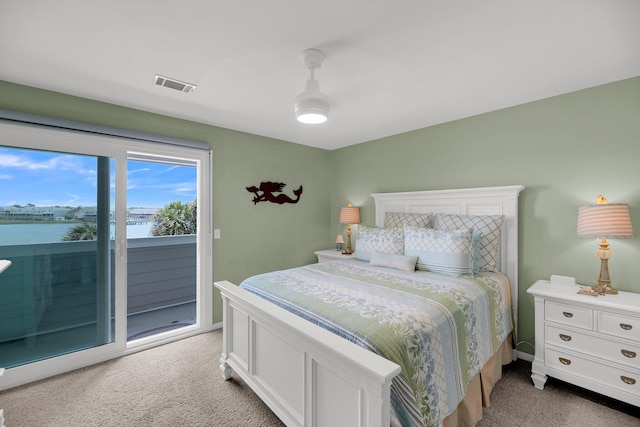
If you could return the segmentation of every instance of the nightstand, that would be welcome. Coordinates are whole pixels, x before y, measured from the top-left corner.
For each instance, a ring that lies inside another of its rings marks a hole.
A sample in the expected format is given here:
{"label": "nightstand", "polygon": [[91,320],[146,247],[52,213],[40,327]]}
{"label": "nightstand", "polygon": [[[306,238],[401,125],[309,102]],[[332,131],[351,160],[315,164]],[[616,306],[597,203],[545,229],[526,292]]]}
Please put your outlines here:
{"label": "nightstand", "polygon": [[345,255],[340,251],[333,249],[326,250],[320,250],[314,252],[317,257],[319,263],[321,263],[336,260],[351,260],[356,259],[354,254],[349,255]]}
{"label": "nightstand", "polygon": [[535,353],[531,377],[536,388],[543,389],[548,376],[553,377],[640,407],[640,294],[620,291],[618,295],[594,296],[576,294],[580,286],[555,284],[540,279],[526,291],[534,296],[535,312]]}

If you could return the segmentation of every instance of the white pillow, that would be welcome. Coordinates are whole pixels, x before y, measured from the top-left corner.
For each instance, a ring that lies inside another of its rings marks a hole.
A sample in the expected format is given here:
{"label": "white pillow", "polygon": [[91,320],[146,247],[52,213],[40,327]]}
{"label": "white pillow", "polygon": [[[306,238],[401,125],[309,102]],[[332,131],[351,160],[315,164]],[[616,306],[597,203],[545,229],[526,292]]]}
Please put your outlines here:
{"label": "white pillow", "polygon": [[356,242],[355,257],[360,260],[369,262],[373,253],[375,252],[403,255],[404,241],[403,228],[382,228],[359,225],[357,238]]}
{"label": "white pillow", "polygon": [[374,252],[371,257],[370,265],[391,268],[410,272],[415,270],[417,260],[417,256],[411,256],[392,254],[387,254],[378,252]]}

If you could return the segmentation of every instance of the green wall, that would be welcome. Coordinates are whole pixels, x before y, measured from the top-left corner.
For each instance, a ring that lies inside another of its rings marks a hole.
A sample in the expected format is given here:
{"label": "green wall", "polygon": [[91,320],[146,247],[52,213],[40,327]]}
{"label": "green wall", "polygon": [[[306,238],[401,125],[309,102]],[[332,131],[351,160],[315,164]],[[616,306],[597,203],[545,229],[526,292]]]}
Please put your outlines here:
{"label": "green wall", "polygon": [[[611,203],[629,203],[636,232],[640,234],[640,112],[640,81],[638,77],[357,145],[334,151],[327,151],[42,90],[0,82],[0,108],[34,113],[139,131],[208,142],[213,150],[213,227],[222,229],[222,239],[214,241],[214,280],[226,279],[237,283],[252,274],[314,262],[313,251],[331,246],[336,234],[346,232],[338,222],[339,209],[349,201],[362,208],[362,224],[374,224],[374,210],[370,193],[521,184],[527,188],[520,194],[519,281],[520,286],[519,339],[533,343],[533,300],[525,291],[537,279],[548,279],[551,274],[574,276],[583,284],[595,283],[599,270],[595,240],[576,238],[577,206],[593,203],[597,194],[604,193]],[[613,284],[622,290],[640,292],[640,283],[634,279],[640,275],[640,239],[611,240],[612,256],[609,266]],[[266,179],[283,181],[290,191],[299,185],[304,185],[303,199],[296,205],[252,204],[250,195],[244,188]],[[214,306],[215,320],[221,321],[217,299]],[[518,349],[531,353],[530,345],[521,344]]]}
{"label": "green wall", "polygon": [[[640,77],[638,77],[402,134],[333,151],[334,174],[337,181],[332,194],[332,230],[344,232],[337,220],[339,207],[348,201],[362,207],[362,223],[372,225],[375,220],[372,193],[521,184],[525,186],[519,200],[519,339],[534,343],[533,299],[525,290],[538,279],[548,279],[553,274],[573,276],[581,283],[594,284],[598,276],[600,262],[596,256],[597,240],[576,238],[577,209],[580,205],[593,204],[597,195],[603,193],[611,203],[629,203],[636,234],[640,234]],[[640,239],[610,239],[612,254],[609,267],[613,285],[623,290],[640,292]],[[519,350],[532,353],[531,345],[521,344]]]}
{"label": "green wall", "polygon": [[[316,261],[313,251],[327,248],[330,243],[330,192],[332,175],[329,170],[331,152],[300,145],[187,121],[94,101],[0,81],[0,108],[125,129],[205,142],[213,148],[213,227],[221,229],[221,240],[213,240],[213,280],[227,280],[237,283],[254,274],[297,266]],[[252,203],[252,195],[244,188],[258,184],[265,179],[285,183],[284,193],[292,196],[293,189],[303,185],[303,193],[300,202],[295,204]],[[214,305],[214,322],[222,321],[220,298],[216,290]]]}

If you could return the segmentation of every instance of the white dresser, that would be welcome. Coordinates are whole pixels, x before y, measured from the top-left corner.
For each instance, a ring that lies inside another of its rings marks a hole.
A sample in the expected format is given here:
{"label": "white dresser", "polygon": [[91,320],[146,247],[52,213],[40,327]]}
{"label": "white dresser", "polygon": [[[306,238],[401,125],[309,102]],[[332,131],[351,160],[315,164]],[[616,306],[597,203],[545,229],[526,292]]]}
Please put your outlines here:
{"label": "white dresser", "polygon": [[595,296],[577,294],[579,287],[574,285],[552,284],[548,281],[539,280],[526,291],[534,296],[535,306],[535,356],[532,366],[532,379],[536,388],[543,389],[548,376],[556,378],[640,407],[640,294],[621,292],[617,295]]}
{"label": "white dresser", "polygon": [[348,255],[342,254],[342,252],[335,249],[330,249],[326,250],[322,250],[316,251],[314,253],[317,257],[319,263],[331,261],[336,260],[348,260],[355,259],[355,255],[353,254]]}

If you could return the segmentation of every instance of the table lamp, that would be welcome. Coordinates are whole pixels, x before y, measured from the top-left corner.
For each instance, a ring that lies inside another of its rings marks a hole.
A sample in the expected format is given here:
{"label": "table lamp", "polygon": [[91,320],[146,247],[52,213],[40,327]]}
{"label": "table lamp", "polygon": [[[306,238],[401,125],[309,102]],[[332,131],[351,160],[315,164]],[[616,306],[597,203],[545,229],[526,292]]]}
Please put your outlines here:
{"label": "table lamp", "polygon": [[592,286],[593,290],[599,293],[617,294],[618,290],[612,287],[608,269],[608,261],[611,255],[611,252],[606,238],[627,238],[634,237],[634,233],[630,217],[628,205],[624,204],[608,204],[606,199],[603,195],[599,195],[596,200],[596,205],[584,206],[580,207],[578,214],[577,237],[592,237],[601,238],[597,254],[601,261],[600,272],[597,285]]}
{"label": "table lamp", "polygon": [[351,224],[360,224],[360,216],[359,207],[354,207],[350,202],[346,207],[342,207],[341,209],[339,221],[342,224],[347,224],[347,247],[343,253],[348,255],[354,253],[351,244]]}

